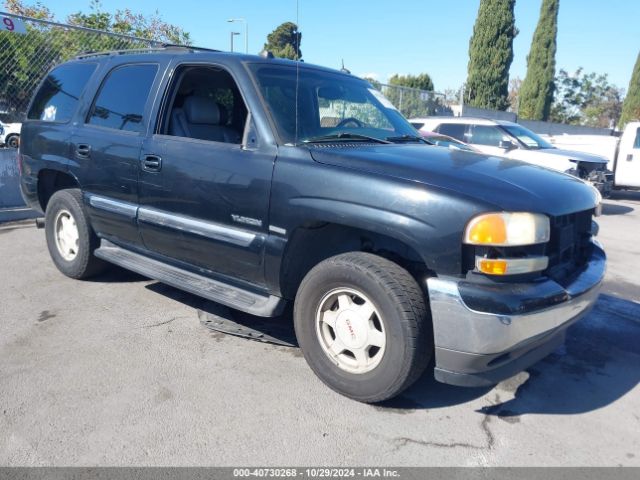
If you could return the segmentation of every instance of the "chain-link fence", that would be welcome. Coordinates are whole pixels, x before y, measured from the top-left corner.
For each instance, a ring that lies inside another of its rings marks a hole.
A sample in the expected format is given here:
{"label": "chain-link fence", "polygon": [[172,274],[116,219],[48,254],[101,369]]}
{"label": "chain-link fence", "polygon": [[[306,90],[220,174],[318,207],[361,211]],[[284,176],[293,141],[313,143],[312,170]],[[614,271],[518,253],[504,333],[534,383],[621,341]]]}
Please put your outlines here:
{"label": "chain-link fence", "polygon": [[450,107],[450,102],[445,95],[441,93],[394,85],[380,84],[380,90],[403,115],[407,118],[412,118],[436,115],[452,115],[452,111]]}
{"label": "chain-link fence", "polygon": [[5,123],[22,121],[33,92],[43,77],[53,66],[76,56],[82,53],[126,49],[145,49],[161,46],[159,42],[135,37],[110,33],[102,31],[30,18],[0,12],[0,68],[0,120]]}

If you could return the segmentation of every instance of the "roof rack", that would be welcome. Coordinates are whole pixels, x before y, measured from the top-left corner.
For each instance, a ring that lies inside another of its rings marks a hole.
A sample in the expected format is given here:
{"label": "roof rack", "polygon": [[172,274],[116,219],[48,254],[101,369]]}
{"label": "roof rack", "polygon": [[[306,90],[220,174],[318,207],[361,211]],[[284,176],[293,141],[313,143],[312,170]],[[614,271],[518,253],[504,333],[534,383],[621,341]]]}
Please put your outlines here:
{"label": "roof rack", "polygon": [[204,47],[200,47],[187,45],[175,44],[168,43],[164,43],[163,42],[162,47],[168,49],[182,49],[194,51],[220,52],[222,50],[208,48]]}
{"label": "roof rack", "polygon": [[93,57],[115,55],[121,55],[137,53],[152,53],[160,51],[173,50],[200,51],[207,52],[221,52],[219,50],[201,47],[189,46],[175,44],[163,43],[156,47],[129,49],[96,52],[90,51],[84,52],[74,57],[77,59],[83,59]]}

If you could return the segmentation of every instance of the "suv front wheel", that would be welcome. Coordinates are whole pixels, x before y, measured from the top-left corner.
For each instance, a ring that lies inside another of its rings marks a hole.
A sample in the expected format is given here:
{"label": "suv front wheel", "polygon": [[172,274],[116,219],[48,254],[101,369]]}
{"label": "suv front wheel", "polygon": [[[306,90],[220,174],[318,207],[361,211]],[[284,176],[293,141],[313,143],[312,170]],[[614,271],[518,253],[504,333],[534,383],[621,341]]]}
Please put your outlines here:
{"label": "suv front wheel", "polygon": [[369,253],[353,252],[332,257],[318,264],[306,275],[299,288],[294,307],[294,320],[296,335],[306,361],[319,378],[332,389],[350,398],[367,403],[379,402],[393,397],[411,385],[423,372],[430,360],[433,350],[432,330],[422,292],[415,279],[405,270],[391,261]]}
{"label": "suv front wheel", "polygon": [[100,272],[104,267],[105,263],[93,255],[94,250],[99,247],[99,240],[89,224],[82,200],[82,195],[80,189],[65,189],[54,193],[50,199],[46,209],[45,220],[45,226],[47,245],[52,259],[57,268],[66,276],[77,279],[87,278]]}

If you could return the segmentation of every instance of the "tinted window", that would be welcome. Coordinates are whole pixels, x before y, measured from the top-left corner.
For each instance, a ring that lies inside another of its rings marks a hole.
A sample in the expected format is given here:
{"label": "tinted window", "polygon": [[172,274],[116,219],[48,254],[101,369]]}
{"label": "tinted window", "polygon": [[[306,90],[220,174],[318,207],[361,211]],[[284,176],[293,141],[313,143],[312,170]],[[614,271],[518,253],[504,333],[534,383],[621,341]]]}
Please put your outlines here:
{"label": "tinted window", "polygon": [[111,72],[104,82],[97,96],[88,119],[88,123],[95,125],[116,129],[137,132],[142,131],[142,125],[144,108],[159,66],[146,64],[144,65],[129,65],[118,67]]}
{"label": "tinted window", "polygon": [[31,119],[55,122],[68,122],[75,112],[81,95],[97,65],[93,63],[77,63],[75,64],[66,64],[56,68],[48,75],[34,98],[31,108],[28,113],[28,118]]}
{"label": "tinted window", "polygon": [[634,144],[633,148],[636,149],[640,149],[640,129],[639,127],[636,131],[636,135]]}
{"label": "tinted window", "polygon": [[465,133],[467,126],[466,124],[442,124],[437,127],[436,131],[443,134],[457,139],[461,141],[466,141]]}
{"label": "tinted window", "polygon": [[473,125],[468,143],[498,147],[500,143],[506,136],[498,127],[482,125]]}

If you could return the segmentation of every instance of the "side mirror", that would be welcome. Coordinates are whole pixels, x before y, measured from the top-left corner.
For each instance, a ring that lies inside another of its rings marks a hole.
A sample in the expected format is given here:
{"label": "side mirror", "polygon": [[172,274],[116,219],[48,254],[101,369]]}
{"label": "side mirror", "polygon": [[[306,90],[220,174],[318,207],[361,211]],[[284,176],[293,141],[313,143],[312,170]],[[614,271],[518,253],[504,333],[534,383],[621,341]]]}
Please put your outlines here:
{"label": "side mirror", "polygon": [[499,143],[499,148],[509,151],[518,148],[516,144],[510,140],[501,140]]}

